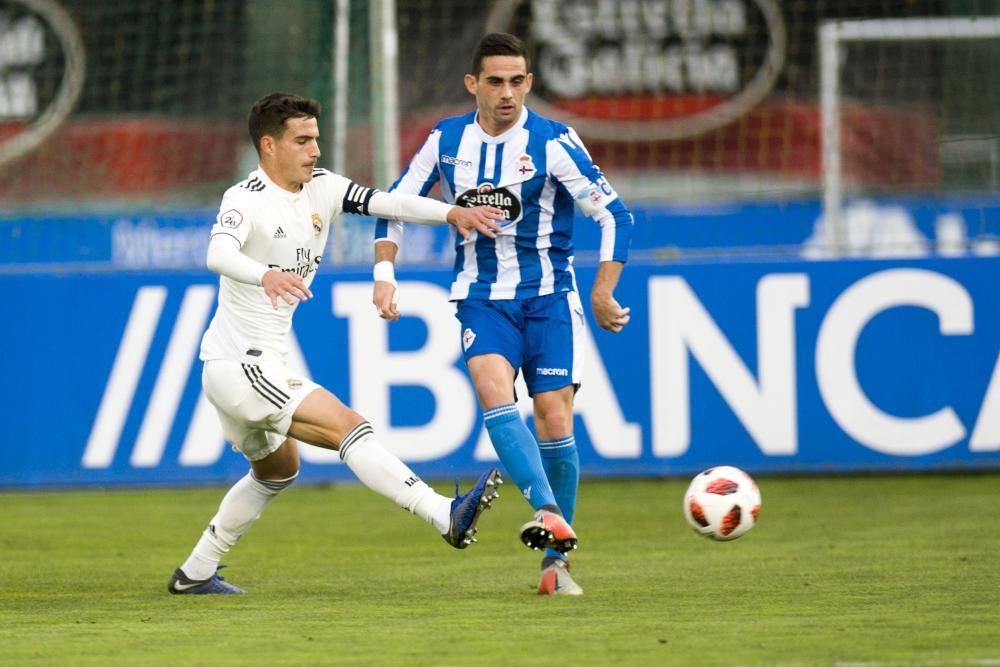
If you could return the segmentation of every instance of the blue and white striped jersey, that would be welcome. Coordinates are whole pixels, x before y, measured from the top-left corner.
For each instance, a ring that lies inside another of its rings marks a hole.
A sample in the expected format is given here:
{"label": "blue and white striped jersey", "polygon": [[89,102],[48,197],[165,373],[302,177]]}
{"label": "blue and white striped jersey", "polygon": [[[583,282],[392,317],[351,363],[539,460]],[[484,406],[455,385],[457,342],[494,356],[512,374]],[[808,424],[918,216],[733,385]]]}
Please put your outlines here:
{"label": "blue and white striped jersey", "polygon": [[[456,255],[450,299],[502,299],[525,298],[576,289],[573,267],[572,229],[575,205],[602,226],[600,260],[627,261],[633,218],[591,158],[573,129],[524,108],[517,124],[496,138],[485,133],[476,121],[476,111],[439,121],[411,163],[390,189],[425,196],[438,181],[445,201],[465,206],[492,205],[507,212],[503,232],[494,240],[473,232],[468,241],[456,234]],[[403,224],[380,219],[376,225],[375,240],[401,243]]]}

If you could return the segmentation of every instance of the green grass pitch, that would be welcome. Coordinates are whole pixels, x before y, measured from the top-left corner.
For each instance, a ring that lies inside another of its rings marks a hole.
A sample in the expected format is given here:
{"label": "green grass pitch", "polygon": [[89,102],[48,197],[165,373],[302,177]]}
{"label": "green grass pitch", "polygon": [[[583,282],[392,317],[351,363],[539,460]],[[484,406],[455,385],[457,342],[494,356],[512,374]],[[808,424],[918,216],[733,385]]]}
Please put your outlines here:
{"label": "green grass pitch", "polygon": [[453,550],[426,524],[358,485],[298,486],[283,493],[226,559],[228,579],[250,590],[247,596],[170,596],[164,587],[169,574],[187,554],[223,494],[223,488],[0,493],[0,665],[536,665],[808,665],[893,666],[1000,665],[1000,474],[759,478],[764,503],[759,525],[742,540],[717,544],[694,534],[684,522],[680,502],[687,480],[584,480],[576,524],[582,545],[573,558],[575,575],[587,593],[581,598],[545,598],[534,595],[539,557],[519,544],[517,532],[530,510],[509,483],[480,524],[479,543],[464,551]]}

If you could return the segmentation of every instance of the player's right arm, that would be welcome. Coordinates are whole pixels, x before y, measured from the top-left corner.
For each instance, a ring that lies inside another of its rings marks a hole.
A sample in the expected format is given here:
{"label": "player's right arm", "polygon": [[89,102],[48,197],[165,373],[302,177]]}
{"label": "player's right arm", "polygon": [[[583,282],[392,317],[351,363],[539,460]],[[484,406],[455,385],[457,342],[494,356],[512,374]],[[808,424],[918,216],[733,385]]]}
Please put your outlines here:
{"label": "player's right arm", "polygon": [[[504,219],[504,212],[498,208],[486,206],[467,207],[457,206],[415,195],[394,193],[378,193],[371,198],[371,211],[398,219],[412,219],[434,221],[446,221],[455,226],[463,238],[468,238],[474,232],[493,238],[501,231],[498,221]],[[398,248],[395,243],[383,242],[375,245],[375,256],[373,301],[381,317],[391,321],[399,318],[399,312],[396,306],[398,297],[394,272],[394,264]],[[381,209],[374,208],[377,201]]]}
{"label": "player's right arm", "polygon": [[[397,286],[394,274],[394,265],[403,236],[403,221],[381,218],[376,221],[374,233],[375,244],[373,302],[380,317],[390,321],[399,319]],[[408,194],[426,195],[439,179],[438,157],[440,130],[434,129],[399,178],[390,186],[389,191]]]}
{"label": "player's right arm", "polygon": [[385,242],[375,244],[374,259],[374,277],[373,302],[380,317],[389,321],[396,321],[400,315],[397,305],[398,294],[396,281],[394,275],[394,265],[398,249],[397,244]]}
{"label": "player's right arm", "polygon": [[238,196],[230,196],[228,192],[223,200],[216,222],[212,229],[205,262],[209,270],[239,282],[262,287],[276,310],[278,297],[290,305],[311,298],[312,293],[298,275],[274,270],[243,253],[242,249],[252,229],[251,207]]}
{"label": "player's right arm", "polygon": [[[398,319],[397,299],[398,295],[394,272],[394,265],[402,238],[403,225],[399,213],[394,211],[395,220],[389,220],[388,216],[377,221],[374,234],[375,258],[373,302],[380,316],[391,321]],[[389,189],[389,194],[399,197],[401,205],[410,198],[409,206],[416,204],[412,200],[413,195],[426,196],[440,178],[438,158],[441,129],[435,128],[399,178]],[[502,219],[502,212],[482,207],[467,209],[442,204],[445,208],[447,221],[455,226],[459,233],[466,239],[474,231],[493,238],[501,229],[495,221]]]}

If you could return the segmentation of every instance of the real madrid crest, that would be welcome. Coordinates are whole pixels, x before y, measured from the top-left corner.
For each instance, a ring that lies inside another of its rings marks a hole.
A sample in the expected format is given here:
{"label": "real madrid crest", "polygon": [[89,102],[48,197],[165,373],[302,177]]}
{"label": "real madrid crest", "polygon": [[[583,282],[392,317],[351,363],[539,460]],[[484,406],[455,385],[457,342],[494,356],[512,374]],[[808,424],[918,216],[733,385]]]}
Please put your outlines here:
{"label": "real madrid crest", "polygon": [[311,216],[312,226],[313,224],[314,235],[318,236],[321,234],[323,227],[323,222],[319,214],[314,211]]}

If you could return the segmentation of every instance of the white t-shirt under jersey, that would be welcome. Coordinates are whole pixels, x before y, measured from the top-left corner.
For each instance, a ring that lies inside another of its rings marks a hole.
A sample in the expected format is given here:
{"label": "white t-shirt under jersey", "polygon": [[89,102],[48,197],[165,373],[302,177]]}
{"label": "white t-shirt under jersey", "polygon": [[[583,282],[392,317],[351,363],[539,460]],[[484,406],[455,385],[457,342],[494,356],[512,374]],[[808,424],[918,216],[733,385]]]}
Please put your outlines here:
{"label": "white t-shirt under jersey", "polygon": [[[298,274],[307,286],[311,284],[325,249],[332,220],[343,212],[389,216],[395,219],[417,217],[424,223],[443,224],[452,205],[411,195],[395,195],[358,185],[346,178],[323,169],[314,169],[313,178],[294,194],[273,183],[259,167],[246,180],[226,190],[211,236],[214,244],[218,235],[232,236],[243,255],[259,263],[263,275],[265,267]],[[260,362],[268,359],[284,363],[288,353],[287,340],[297,303],[290,306],[279,297],[276,310],[261,285],[236,280],[222,270],[217,310],[202,340],[200,358],[204,361],[216,359],[244,360],[248,357]]]}

